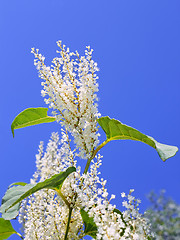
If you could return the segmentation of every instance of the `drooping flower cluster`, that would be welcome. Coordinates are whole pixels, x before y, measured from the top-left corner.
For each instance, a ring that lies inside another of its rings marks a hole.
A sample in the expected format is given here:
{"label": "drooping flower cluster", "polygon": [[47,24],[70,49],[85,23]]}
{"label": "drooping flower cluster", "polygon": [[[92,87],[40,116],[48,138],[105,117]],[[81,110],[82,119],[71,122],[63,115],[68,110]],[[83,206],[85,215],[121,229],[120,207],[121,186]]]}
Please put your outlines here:
{"label": "drooping flower cluster", "polygon": [[32,53],[34,53],[35,59],[34,63],[38,70],[40,78],[41,78],[45,81],[41,83],[44,89],[41,91],[43,97],[48,96],[45,99],[46,104],[49,104],[49,108],[53,108],[53,113],[56,117],[57,121],[60,121],[73,136],[81,157],[84,158],[88,158],[94,148],[97,146],[98,142],[97,124],[96,120],[100,115],[97,108],[97,97],[96,93],[98,90],[98,85],[96,81],[99,77],[95,74],[98,70],[97,65],[92,59],[92,54],[93,50],[88,47],[85,51],[85,56],[80,56],[78,52],[70,52],[68,47],[67,50],[64,44],[63,46],[60,40],[57,44],[61,51],[57,51],[61,56],[53,59],[51,67],[46,66],[44,62],[45,58],[40,54],[38,50],[32,49]]}
{"label": "drooping flower cluster", "polygon": [[148,197],[151,203],[151,208],[145,213],[145,217],[148,218],[152,225],[152,229],[156,234],[156,240],[179,240],[180,238],[180,205],[179,205],[171,199],[166,197],[164,191],[160,191],[162,192],[158,195],[153,192],[150,193]]}
{"label": "drooping flower cluster", "polygon": [[[98,230],[96,235],[98,240],[119,239],[125,240],[126,239],[147,239],[149,235],[150,237],[149,226],[146,221],[138,211],[136,200],[131,196],[131,192],[127,197],[129,202],[124,202],[123,204],[128,210],[121,212],[115,208],[117,207],[109,202],[116,196],[113,195],[108,199],[108,192],[105,186],[106,181],[99,177],[100,173],[99,168],[102,163],[101,158],[103,158],[99,154],[94,162],[93,160],[89,173],[81,175],[81,171],[80,167],[77,167],[77,172],[70,175],[64,182],[62,188],[62,192],[65,198],[73,207],[73,211],[68,235],[68,239],[84,239],[85,234],[83,230],[83,221],[80,212],[82,208],[93,218]],[[24,226],[24,232],[25,240],[44,239],[52,240],[59,239],[64,239],[68,217],[69,210],[63,199],[52,190],[40,190],[23,203],[19,220]],[[39,149],[39,153],[36,157],[37,170],[33,176],[31,182],[42,181],[56,173],[64,170],[70,166],[77,166],[73,154],[69,147],[67,132],[62,131],[61,147],[60,144],[58,134],[53,133],[50,141],[49,142],[45,153],[43,155],[43,146],[41,142]]]}

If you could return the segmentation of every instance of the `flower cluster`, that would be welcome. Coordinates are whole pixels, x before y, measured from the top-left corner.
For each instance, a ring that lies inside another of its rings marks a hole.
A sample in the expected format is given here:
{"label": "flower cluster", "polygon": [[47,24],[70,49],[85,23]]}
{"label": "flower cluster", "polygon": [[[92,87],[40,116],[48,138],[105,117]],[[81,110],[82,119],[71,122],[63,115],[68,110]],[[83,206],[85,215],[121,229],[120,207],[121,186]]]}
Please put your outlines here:
{"label": "flower cluster", "polygon": [[[89,214],[93,218],[95,222],[98,227],[98,232],[96,238],[99,240],[103,239],[105,240],[112,239],[116,240],[123,239],[121,240],[129,239],[140,240],[147,239],[154,234],[151,234],[150,227],[147,220],[140,214],[137,207],[141,200],[137,200],[131,195],[132,191],[127,195],[128,202],[125,201],[121,204],[127,209],[121,213],[116,207],[109,202],[116,197],[113,195],[108,199],[108,192],[105,187],[106,183],[106,180],[100,179],[98,169],[101,165],[101,161],[97,158],[97,162],[93,162],[90,172],[84,176],[84,186],[81,188],[82,192],[78,191],[78,196],[81,196],[82,205]],[[122,197],[127,197],[123,192]]]}
{"label": "flower cluster", "polygon": [[[57,195],[55,191],[46,189],[40,191],[29,197],[29,199],[24,201],[22,205],[19,217],[19,222],[24,225],[24,230],[25,240],[44,239],[63,239],[66,228],[69,210],[67,206],[64,202],[62,198]],[[62,130],[62,138],[60,143],[58,133],[53,133],[49,142],[46,149],[46,151],[43,155],[43,143],[40,144],[39,149],[39,154],[36,155],[36,162],[37,170],[34,174],[32,180],[31,178],[31,183],[34,183],[38,181],[43,181],[53,175],[65,170],[70,166],[76,166],[76,162],[74,161],[73,154],[69,147],[68,138],[66,132]],[[70,227],[69,235],[70,239],[79,239],[75,234],[78,227],[80,231],[82,227],[82,222],[79,211],[73,211],[72,221]],[[68,183],[72,183],[72,179],[73,175],[72,174],[68,181],[64,184],[64,188],[67,189],[68,193],[72,192],[72,189],[68,187]],[[73,227],[75,221],[76,228]]]}
{"label": "flower cluster", "polygon": [[[97,98],[96,93],[98,90],[97,77],[96,73],[98,70],[97,65],[92,59],[92,51],[89,46],[85,52],[85,56],[80,56],[78,52],[73,53],[59,41],[57,43],[60,49],[58,52],[61,56],[53,59],[51,67],[47,67],[44,62],[45,58],[40,54],[38,50],[31,49],[35,56],[35,64],[39,72],[39,76],[44,80],[42,83],[43,88],[42,93],[46,103],[53,109],[53,113],[62,127],[60,140],[57,133],[53,133],[44,153],[43,143],[40,144],[39,153],[36,157],[36,162],[37,170],[31,179],[31,183],[41,182],[57,173],[61,172],[72,166],[76,167],[76,172],[71,173],[64,181],[61,188],[54,190],[44,189],[37,192],[32,195],[27,199],[23,201],[20,212],[19,219],[23,226],[25,240],[59,240],[64,239],[79,240],[88,235],[97,240],[123,240],[127,239],[142,240],[148,239],[152,236],[149,223],[139,212],[138,206],[140,201],[135,199],[132,195],[132,191],[126,196],[123,192],[121,197],[127,197],[128,201],[124,201],[123,205],[127,209],[122,212],[115,207],[110,201],[116,197],[113,195],[109,196],[106,186],[106,180],[100,177],[100,173],[99,169],[102,163],[102,156],[97,153],[100,148],[97,147],[99,134],[96,120],[100,115],[97,108]],[[78,157],[87,159],[87,163],[83,174],[80,166],[76,166]],[[85,221],[83,217],[83,212],[93,225],[94,232],[87,232]],[[75,145],[72,151],[71,136],[73,136]]]}
{"label": "flower cluster", "polygon": [[129,201],[123,201],[122,205],[127,208],[123,215],[124,220],[126,223],[126,227],[124,235],[125,236],[127,237],[123,239],[132,239],[136,240],[143,239],[148,239],[151,237],[155,237],[155,234],[151,231],[151,227],[149,223],[148,219],[144,218],[142,214],[139,213],[139,205],[141,202],[142,201],[138,199],[134,199],[136,198],[132,196],[132,191],[133,193],[134,189],[131,189],[128,195],[128,196],[124,193],[121,194],[122,198],[127,197],[128,200]]}
{"label": "flower cluster", "polygon": [[47,96],[44,103],[49,104],[49,108],[53,108],[53,113],[56,117],[57,121],[60,121],[73,136],[75,140],[75,143],[79,149],[79,155],[83,158],[88,158],[93,149],[97,146],[98,142],[97,124],[96,120],[100,115],[97,108],[97,97],[96,93],[98,90],[98,85],[96,81],[99,77],[95,74],[98,70],[97,65],[92,59],[92,54],[93,50],[88,46],[85,52],[85,56],[80,56],[78,52],[70,52],[69,48],[66,49],[65,45],[62,45],[61,41],[57,41],[60,51],[56,51],[61,55],[53,59],[51,67],[46,66],[44,62],[45,58],[39,53],[39,50],[32,49],[35,59],[34,63],[39,72],[39,77],[43,79],[42,85],[44,89],[41,92],[43,97]]}
{"label": "flower cluster", "polygon": [[[63,182],[62,193],[67,202],[68,202],[73,206],[73,210],[70,227],[68,235],[68,239],[84,239],[85,234],[83,230],[83,221],[80,212],[82,208],[93,218],[98,230],[96,237],[98,240],[102,239],[106,240],[111,239],[123,239],[121,240],[130,239],[147,239],[150,235],[149,225],[146,220],[138,211],[137,205],[138,207],[139,200],[135,200],[131,193],[127,196],[128,202],[124,201],[123,204],[127,209],[123,213],[116,209],[116,206],[111,204],[111,201],[115,196],[108,197],[108,192],[105,186],[107,181],[99,177],[100,174],[99,169],[102,163],[102,156],[99,154],[94,162],[93,160],[89,173],[81,175],[81,168],[77,166],[77,172],[72,174]],[[19,219],[20,223],[23,223],[24,229],[25,240],[44,239],[54,240],[55,239],[64,239],[68,217],[68,207],[65,201],[52,190],[41,190],[23,202]],[[68,138],[66,132],[62,131],[62,139],[60,144],[58,134],[53,133],[50,141],[49,142],[45,153],[43,155],[43,146],[41,142],[39,149],[39,153],[36,157],[37,170],[33,176],[32,183],[33,183],[39,180],[41,181],[60,171],[64,170],[71,165],[76,166],[76,162],[73,158],[73,154],[69,148]],[[124,193],[121,197],[125,197]]]}

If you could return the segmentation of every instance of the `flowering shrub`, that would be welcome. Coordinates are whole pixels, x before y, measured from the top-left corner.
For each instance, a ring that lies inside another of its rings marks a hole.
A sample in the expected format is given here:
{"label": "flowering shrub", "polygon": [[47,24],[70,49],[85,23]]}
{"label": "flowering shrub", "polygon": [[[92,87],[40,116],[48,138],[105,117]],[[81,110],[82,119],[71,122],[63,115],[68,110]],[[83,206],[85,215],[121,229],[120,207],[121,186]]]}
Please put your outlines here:
{"label": "flowering shrub", "polygon": [[[140,200],[136,200],[132,195],[133,190],[130,190],[129,194],[121,193],[122,198],[128,198],[121,203],[126,209],[122,212],[115,207],[110,201],[116,197],[113,195],[109,196],[106,186],[106,181],[102,177],[99,169],[102,163],[102,157],[99,153],[100,149],[106,145],[109,141],[125,139],[135,140],[143,142],[156,149],[160,157],[163,161],[175,155],[177,151],[177,147],[162,144],[133,128],[121,123],[120,121],[107,117],[102,117],[98,111],[97,99],[98,86],[97,65],[92,58],[92,50],[88,46],[84,56],[80,56],[78,52],[72,52],[58,40],[57,44],[59,48],[59,57],[54,58],[50,67],[45,65],[45,58],[39,52],[39,50],[32,49],[35,59],[35,65],[39,73],[39,77],[44,80],[42,82],[43,89],[41,93],[46,103],[52,111],[52,117],[47,115],[47,108],[29,108],[20,113],[14,120],[11,127],[14,137],[14,130],[20,128],[37,124],[57,121],[61,126],[61,139],[57,133],[53,133],[45,151],[43,148],[43,143],[40,143],[38,155],[36,157],[36,165],[37,169],[29,183],[16,183],[11,185],[8,189],[3,198],[0,210],[2,214],[0,221],[0,232],[2,236],[0,239],[6,239],[13,233],[18,234],[22,239],[29,240],[50,239],[48,240],[63,239],[85,239],[87,235],[94,239],[100,240],[117,239],[132,239],[136,240],[150,239],[155,236],[150,229],[150,224],[143,215],[139,213],[139,207]],[[18,216],[23,228],[22,234],[16,232],[12,227],[10,220]],[[99,144],[99,126],[103,129],[107,138],[103,143]],[[84,171],[77,162],[78,158],[84,159],[86,163]]]}

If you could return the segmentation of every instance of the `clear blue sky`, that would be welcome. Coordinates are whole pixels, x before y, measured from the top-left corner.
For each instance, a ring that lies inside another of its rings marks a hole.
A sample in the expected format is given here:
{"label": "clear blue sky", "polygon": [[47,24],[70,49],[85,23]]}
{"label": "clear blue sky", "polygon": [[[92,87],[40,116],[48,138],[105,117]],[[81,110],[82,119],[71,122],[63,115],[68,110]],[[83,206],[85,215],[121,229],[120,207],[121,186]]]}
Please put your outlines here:
{"label": "clear blue sky", "polygon": [[[83,54],[86,45],[90,45],[94,50],[94,60],[98,62],[100,79],[99,108],[103,116],[108,115],[136,128],[146,134],[152,136],[160,142],[180,147],[179,129],[180,115],[180,31],[180,0],[157,0],[115,0],[109,1],[103,0],[30,0],[0,0],[0,71],[1,85],[0,143],[1,153],[0,196],[1,198],[11,182],[23,181],[28,182],[35,169],[35,155],[37,151],[38,145],[41,140],[47,142],[52,131],[58,131],[59,127],[56,123],[41,125],[15,131],[15,138],[13,139],[10,129],[11,122],[17,114],[26,108],[31,107],[46,107],[40,94],[41,87],[37,72],[33,64],[33,56],[30,52],[31,47],[39,48],[41,53],[45,55],[48,63],[56,56],[56,40],[62,40],[72,51],[77,50]],[[135,188],[135,196],[142,200],[141,207],[143,211],[148,205],[145,195],[151,190],[166,189],[168,195],[180,203],[180,152],[174,157],[163,163],[154,149],[140,142],[124,141],[113,141],[100,152],[104,157],[101,169],[103,177],[107,179],[109,192],[117,195],[115,203],[120,206],[120,195],[122,191],[128,192],[130,188]],[[105,139],[103,132],[101,141]],[[16,239],[15,235],[10,239]]]}

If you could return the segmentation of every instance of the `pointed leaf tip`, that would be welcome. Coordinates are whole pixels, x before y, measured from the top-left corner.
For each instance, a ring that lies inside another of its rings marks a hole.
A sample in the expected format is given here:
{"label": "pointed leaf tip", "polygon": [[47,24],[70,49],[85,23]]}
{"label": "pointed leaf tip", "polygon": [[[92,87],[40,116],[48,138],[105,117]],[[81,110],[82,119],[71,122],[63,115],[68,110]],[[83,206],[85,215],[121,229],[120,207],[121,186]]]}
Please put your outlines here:
{"label": "pointed leaf tip", "polygon": [[175,156],[175,155],[178,151],[178,147],[164,144],[158,142],[153,138],[149,136],[147,136],[155,142],[156,148],[157,151],[160,157],[163,161],[166,161],[167,159],[172,157]]}
{"label": "pointed leaf tip", "polygon": [[45,108],[40,107],[36,108],[30,108],[26,109],[16,116],[11,125],[11,130],[14,138],[14,130],[17,129],[26,127],[39,124],[44,123],[54,122],[56,120],[55,117],[49,116],[47,116],[47,114],[48,108]]}
{"label": "pointed leaf tip", "polygon": [[112,119],[107,116],[106,117],[102,117],[98,119],[97,120],[99,124],[102,128],[106,134],[107,138],[108,141],[115,140],[134,140],[143,142],[156,149],[160,157],[163,161],[165,161],[169,158],[174,156],[178,150],[177,146],[172,146],[164,144],[158,142],[153,138],[144,134],[137,130],[131,127],[126,125],[115,119]]}

